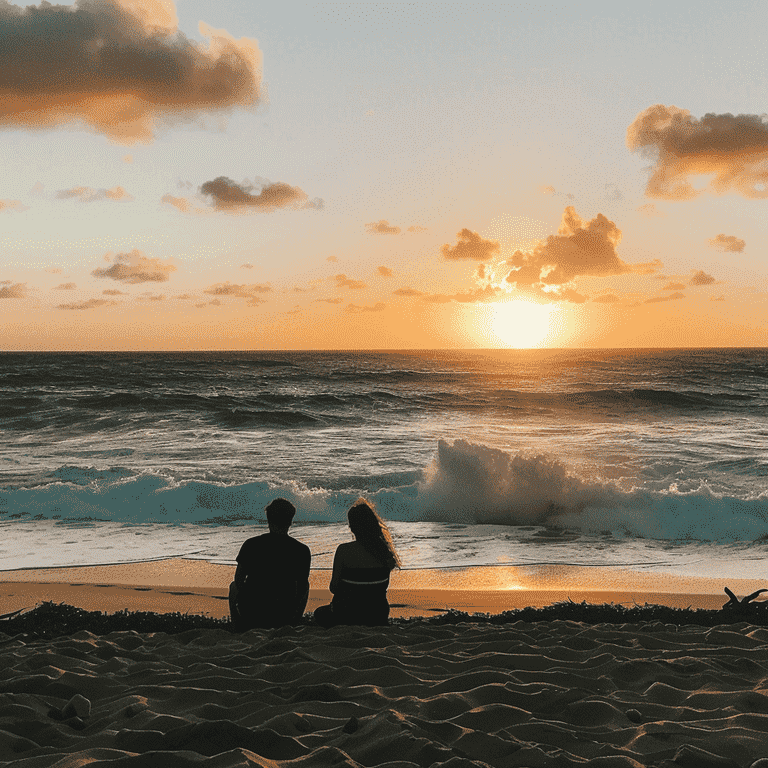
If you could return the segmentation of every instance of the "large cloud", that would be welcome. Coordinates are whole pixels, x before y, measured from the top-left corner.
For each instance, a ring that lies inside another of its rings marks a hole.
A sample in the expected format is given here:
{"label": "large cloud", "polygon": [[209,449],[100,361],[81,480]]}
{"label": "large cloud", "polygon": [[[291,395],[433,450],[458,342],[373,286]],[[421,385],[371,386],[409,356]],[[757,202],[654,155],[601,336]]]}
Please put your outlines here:
{"label": "large cloud", "polygon": [[688,285],[697,286],[710,285],[715,283],[717,281],[713,276],[706,273],[702,270],[697,270],[692,277]]}
{"label": "large cloud", "polygon": [[511,269],[506,278],[507,282],[515,284],[519,287],[558,287],[568,283],[580,276],[610,276],[636,271],[638,267],[645,269],[648,265],[629,266],[619,258],[616,248],[621,239],[621,230],[601,213],[587,223],[583,222],[573,207],[569,206],[565,209],[557,235],[551,235],[537,244],[531,252],[516,251],[506,263]]}
{"label": "large cloud", "polygon": [[718,234],[716,237],[709,240],[709,245],[724,251],[743,253],[746,243],[744,240],[732,235]]}
{"label": "large cloud", "polygon": [[[156,258],[148,258],[140,251],[135,249],[129,253],[119,253],[114,256],[112,264],[108,267],[99,267],[92,271],[92,275],[101,278],[107,278],[132,284],[148,282],[163,282],[169,280],[170,273],[176,270],[176,266],[168,262],[164,262]],[[105,258],[109,259],[109,254]]]}
{"label": "large cloud", "polygon": [[457,235],[457,243],[454,247],[445,243],[441,248],[441,253],[446,259],[455,260],[471,259],[481,261],[489,259],[500,250],[500,242],[484,239],[478,234],[464,227]]}
{"label": "large cloud", "polygon": [[323,207],[323,201],[319,198],[309,201],[306,193],[298,187],[293,187],[285,183],[265,181],[259,185],[259,192],[254,191],[257,187],[247,182],[239,184],[226,177],[222,176],[202,184],[200,190],[203,195],[209,196],[216,210],[237,213],[260,211],[270,211],[280,208],[312,208],[319,209]]}
{"label": "large cloud", "polygon": [[10,281],[4,281],[5,284],[0,284],[0,299],[11,298],[25,298],[27,294],[26,283],[10,283]]}
{"label": "large cloud", "polygon": [[245,38],[236,40],[224,30],[216,30],[201,21],[198,31],[209,40],[207,49],[178,32],[175,8],[172,0],[77,0],[73,6],[52,5],[46,2],[25,8],[0,0],[0,125],[43,128],[79,120],[118,142],[152,141],[155,119],[256,104],[260,99],[262,56],[256,41]]}
{"label": "large cloud", "polygon": [[707,114],[701,119],[695,118],[685,109],[657,104],[641,112],[627,130],[626,143],[630,150],[636,150],[656,161],[646,188],[647,197],[677,200],[689,199],[701,194],[689,182],[690,175],[713,175],[711,189],[720,194],[732,189],[750,198],[768,198],[768,121],[765,116],[753,115]]}

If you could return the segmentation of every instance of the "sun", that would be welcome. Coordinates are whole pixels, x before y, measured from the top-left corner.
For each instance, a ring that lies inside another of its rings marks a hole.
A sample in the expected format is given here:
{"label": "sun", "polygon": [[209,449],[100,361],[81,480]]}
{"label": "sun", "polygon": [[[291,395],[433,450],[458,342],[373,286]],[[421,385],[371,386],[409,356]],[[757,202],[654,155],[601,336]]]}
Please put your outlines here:
{"label": "sun", "polygon": [[551,340],[555,332],[553,320],[555,305],[545,304],[524,300],[513,300],[490,305],[491,314],[489,323],[492,336],[505,347],[521,349],[543,347]]}

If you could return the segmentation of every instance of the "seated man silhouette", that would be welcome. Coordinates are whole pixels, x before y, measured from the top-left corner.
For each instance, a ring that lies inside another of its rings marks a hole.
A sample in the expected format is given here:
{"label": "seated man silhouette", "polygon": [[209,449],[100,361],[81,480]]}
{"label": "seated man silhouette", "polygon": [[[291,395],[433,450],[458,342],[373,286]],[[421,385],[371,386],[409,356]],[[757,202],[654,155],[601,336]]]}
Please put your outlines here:
{"label": "seated man silhouette", "polygon": [[235,629],[240,632],[253,628],[272,628],[296,623],[303,615],[308,600],[311,553],[306,545],[289,536],[288,532],[296,510],[291,502],[277,497],[265,509],[270,532],[244,541],[237,558],[237,568],[229,593],[230,612]]}

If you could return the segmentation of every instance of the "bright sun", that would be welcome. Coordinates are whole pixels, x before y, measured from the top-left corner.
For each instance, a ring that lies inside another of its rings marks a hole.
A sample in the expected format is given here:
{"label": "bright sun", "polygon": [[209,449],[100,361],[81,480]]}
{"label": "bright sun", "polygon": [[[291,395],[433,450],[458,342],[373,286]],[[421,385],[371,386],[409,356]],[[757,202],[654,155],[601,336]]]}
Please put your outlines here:
{"label": "bright sun", "polygon": [[534,302],[522,300],[514,300],[489,306],[492,312],[490,320],[491,329],[494,336],[505,346],[511,348],[536,348],[544,346],[554,334],[553,321],[554,304],[541,304]]}

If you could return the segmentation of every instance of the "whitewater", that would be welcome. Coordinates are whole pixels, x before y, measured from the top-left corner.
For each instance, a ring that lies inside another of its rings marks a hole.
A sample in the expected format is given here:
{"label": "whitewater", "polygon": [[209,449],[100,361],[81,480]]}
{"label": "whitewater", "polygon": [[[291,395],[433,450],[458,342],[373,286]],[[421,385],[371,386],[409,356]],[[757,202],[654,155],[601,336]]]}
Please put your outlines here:
{"label": "whitewater", "polygon": [[406,568],[460,568],[495,565],[571,564],[639,568],[685,575],[761,578],[768,575],[768,349],[715,350],[559,350],[493,351],[0,354],[0,569],[132,562],[176,555],[232,564],[241,542],[264,527],[263,506],[276,495],[291,499],[299,510],[294,534],[311,545],[314,567],[329,568],[335,545],[348,538],[345,511],[359,495],[371,499],[390,523]]}

